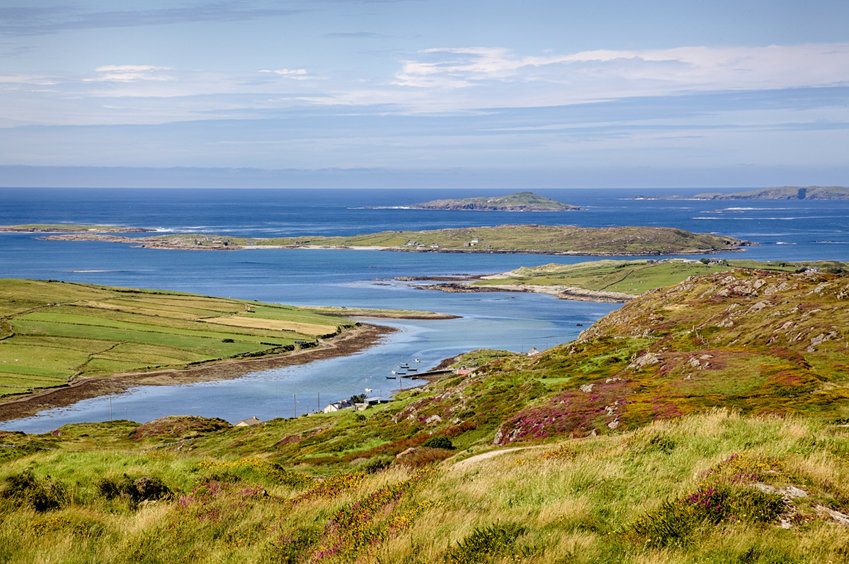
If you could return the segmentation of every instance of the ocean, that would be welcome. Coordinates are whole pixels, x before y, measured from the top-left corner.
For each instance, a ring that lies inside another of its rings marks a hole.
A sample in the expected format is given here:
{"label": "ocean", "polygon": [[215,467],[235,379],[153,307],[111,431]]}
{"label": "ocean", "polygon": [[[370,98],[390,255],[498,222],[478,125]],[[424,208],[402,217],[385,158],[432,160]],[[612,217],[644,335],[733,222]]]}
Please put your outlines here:
{"label": "ocean", "polygon": [[[51,279],[122,286],[165,289],[297,305],[323,305],[427,310],[460,315],[458,320],[375,321],[399,329],[380,344],[352,356],[246,375],[236,380],[169,387],[144,387],[119,395],[88,400],[66,408],[45,411],[35,417],[2,423],[0,429],[44,432],[68,423],[122,418],[143,422],[167,415],[189,414],[223,418],[233,422],[255,415],[263,419],[303,414],[371,387],[375,395],[390,395],[398,384],[384,377],[398,364],[420,358],[423,369],[459,352],[485,347],[518,351],[548,347],[574,339],[582,329],[619,305],[564,301],[538,294],[451,294],[413,289],[394,277],[494,273],[525,266],[592,260],[588,257],[511,254],[456,254],[326,250],[256,250],[209,252],[143,249],[113,243],[42,241],[37,234],[0,233],[0,277]],[[248,236],[341,235],[379,231],[527,223],[601,227],[623,225],[665,226],[733,236],[759,243],[739,253],[723,253],[721,257],[766,260],[849,260],[849,201],[756,201],[630,200],[636,195],[691,194],[708,190],[535,190],[539,194],[587,208],[576,212],[528,213],[409,210],[402,207],[430,199],[506,194],[512,191],[446,190],[34,189],[0,188],[0,225],[32,223],[113,224],[155,228],[164,232],[199,232]]]}

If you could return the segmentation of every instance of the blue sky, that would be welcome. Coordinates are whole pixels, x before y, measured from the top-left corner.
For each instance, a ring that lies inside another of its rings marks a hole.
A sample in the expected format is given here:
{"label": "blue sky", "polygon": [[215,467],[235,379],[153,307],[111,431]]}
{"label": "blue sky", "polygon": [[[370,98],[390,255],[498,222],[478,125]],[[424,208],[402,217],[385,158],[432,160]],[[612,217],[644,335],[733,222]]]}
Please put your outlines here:
{"label": "blue sky", "polygon": [[849,184],[849,1],[521,1],[332,0],[165,2],[5,0],[0,8],[0,185],[184,185],[330,187],[740,187],[785,184]]}

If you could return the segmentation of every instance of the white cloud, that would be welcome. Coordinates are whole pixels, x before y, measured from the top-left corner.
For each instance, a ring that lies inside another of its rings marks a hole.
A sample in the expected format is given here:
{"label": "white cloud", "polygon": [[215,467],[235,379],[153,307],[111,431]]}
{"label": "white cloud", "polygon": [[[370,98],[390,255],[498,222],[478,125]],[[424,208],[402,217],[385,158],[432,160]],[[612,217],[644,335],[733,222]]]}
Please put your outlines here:
{"label": "white cloud", "polygon": [[562,102],[623,97],[639,95],[661,95],[685,91],[771,89],[844,85],[849,84],[849,43],[780,45],[746,47],[710,47],[696,46],[651,50],[599,50],[537,56],[520,56],[507,49],[478,47],[429,49],[419,52],[415,59],[404,61],[401,70],[396,74],[394,84],[403,87],[449,89],[531,83],[562,86]]}
{"label": "white cloud", "polygon": [[25,86],[51,86],[57,84],[56,80],[52,78],[38,75],[30,75],[19,74],[15,75],[0,75],[0,85]]}
{"label": "white cloud", "polygon": [[141,81],[170,81],[175,79],[171,71],[175,70],[171,67],[166,67],[147,65],[105,65],[94,70],[98,74],[93,77],[84,78],[83,82],[114,82],[127,83]]}
{"label": "white cloud", "polygon": [[284,68],[275,70],[265,69],[258,71],[262,73],[268,73],[296,80],[305,80],[311,78],[306,69],[301,68],[297,69],[290,69]]}

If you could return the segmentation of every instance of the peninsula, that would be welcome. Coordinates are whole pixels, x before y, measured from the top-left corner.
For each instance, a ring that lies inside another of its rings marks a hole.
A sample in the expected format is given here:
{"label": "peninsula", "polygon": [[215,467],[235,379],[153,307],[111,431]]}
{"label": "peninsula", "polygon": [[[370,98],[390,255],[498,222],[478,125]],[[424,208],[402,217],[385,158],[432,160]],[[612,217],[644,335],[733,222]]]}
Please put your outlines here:
{"label": "peninsula", "polygon": [[134,385],[170,385],[196,381],[232,378],[243,373],[349,354],[371,345],[390,329],[356,322],[351,316],[446,319],[454,316],[414,311],[374,310],[347,308],[307,308],[165,291],[120,288],[53,281],[0,279],[0,421],[32,414],[35,410],[70,404],[84,398],[122,391]]}
{"label": "peninsula", "polygon": [[192,250],[224,250],[280,248],[377,250],[423,252],[518,253],[601,256],[661,255],[666,254],[699,254],[737,250],[753,243],[735,238],[711,234],[695,233],[673,228],[628,226],[601,228],[591,228],[563,225],[501,225],[492,227],[478,227],[417,231],[388,231],[350,236],[307,236],[276,238],[253,238],[206,234],[172,234],[130,238],[112,234],[86,233],[65,234],[46,236],[47,240],[98,241],[127,243],[150,248]]}
{"label": "peninsula", "polygon": [[570,264],[550,264],[534,267],[525,267],[499,274],[472,276],[459,280],[444,281],[425,278],[418,279],[404,278],[398,279],[405,281],[435,281],[440,283],[430,284],[413,284],[418,289],[438,290],[453,293],[480,292],[528,292],[549,294],[565,300],[605,302],[627,302],[648,291],[682,282],[689,277],[739,270],[758,272],[824,272],[838,274],[849,274],[849,264],[835,261],[800,262],[711,259],[703,258],[699,260],[688,259],[632,260],[601,260]]}
{"label": "peninsula", "polygon": [[478,197],[459,199],[441,199],[412,205],[409,209],[432,210],[494,211],[525,212],[546,212],[573,211],[583,209],[578,206],[564,203],[538,195],[531,192],[525,191],[503,196],[487,197]]}

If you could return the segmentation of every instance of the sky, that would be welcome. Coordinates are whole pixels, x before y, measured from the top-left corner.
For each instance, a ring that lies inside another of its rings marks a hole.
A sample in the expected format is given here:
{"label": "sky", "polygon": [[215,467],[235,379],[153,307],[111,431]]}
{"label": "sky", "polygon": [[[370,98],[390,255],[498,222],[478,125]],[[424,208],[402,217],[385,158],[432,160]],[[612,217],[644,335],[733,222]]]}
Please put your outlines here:
{"label": "sky", "polygon": [[531,188],[610,187],[763,187],[777,185],[849,185],[849,3],[845,0],[639,0],[449,0],[244,0],[240,1],[0,0],[0,186],[419,187]]}

